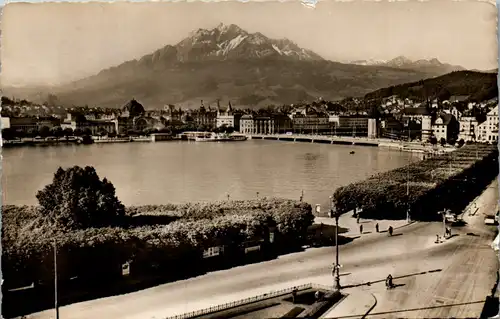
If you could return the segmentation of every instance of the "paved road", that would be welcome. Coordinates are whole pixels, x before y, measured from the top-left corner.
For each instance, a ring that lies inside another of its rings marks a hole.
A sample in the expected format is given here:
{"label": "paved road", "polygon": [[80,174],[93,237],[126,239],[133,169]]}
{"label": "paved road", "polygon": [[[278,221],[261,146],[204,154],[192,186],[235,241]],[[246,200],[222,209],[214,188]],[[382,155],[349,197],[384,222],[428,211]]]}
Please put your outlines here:
{"label": "paved road", "polygon": [[[442,223],[417,223],[397,230],[394,237],[389,237],[385,234],[370,234],[340,248],[341,282],[343,286],[355,285],[384,279],[390,271],[394,277],[407,276],[394,281],[404,285],[392,291],[386,291],[383,282],[345,290],[366,289],[372,291],[379,301],[372,314],[380,313],[378,317],[469,317],[464,314],[475,312],[483,306],[479,304],[471,304],[467,306],[424,309],[411,312],[397,312],[402,310],[433,306],[441,306],[445,303],[457,303],[483,300],[490,291],[495,278],[496,260],[494,252],[489,246],[494,237],[492,230],[484,226],[479,212],[467,227],[454,230],[459,235],[444,243],[435,244],[436,233],[442,234]],[[106,298],[65,306],[60,309],[60,317],[65,319],[96,318],[144,319],[151,318],[160,318],[245,298],[253,295],[304,283],[313,282],[328,285],[332,282],[331,265],[334,260],[334,247],[307,249],[303,252],[286,255],[274,260],[211,273],[198,277],[159,286],[134,293]],[[497,184],[494,189],[489,189],[478,203],[480,210],[485,211],[496,205]],[[29,316],[29,318],[53,318],[53,309]],[[466,232],[473,232],[478,236],[467,236]],[[426,273],[431,270],[441,270],[433,273]]]}
{"label": "paved road", "polygon": [[[460,231],[460,235],[451,239],[455,242],[446,244],[448,247],[440,252],[436,250],[431,250],[422,255],[422,262],[426,264],[441,260],[443,262],[442,271],[427,275],[409,277],[395,281],[405,285],[388,292],[383,286],[366,288],[374,294],[377,299],[377,304],[368,318],[478,318],[481,312],[486,295],[490,294],[496,277],[496,272],[498,268],[498,259],[490,246],[493,236],[494,227],[484,226],[484,215],[494,213],[498,206],[498,183],[494,182],[477,200],[479,211],[474,217],[464,216],[468,223],[468,227]],[[477,236],[468,236],[463,234],[469,232],[474,232]],[[417,273],[422,267],[416,264],[414,268]],[[396,269],[400,271],[402,267],[398,265]]]}

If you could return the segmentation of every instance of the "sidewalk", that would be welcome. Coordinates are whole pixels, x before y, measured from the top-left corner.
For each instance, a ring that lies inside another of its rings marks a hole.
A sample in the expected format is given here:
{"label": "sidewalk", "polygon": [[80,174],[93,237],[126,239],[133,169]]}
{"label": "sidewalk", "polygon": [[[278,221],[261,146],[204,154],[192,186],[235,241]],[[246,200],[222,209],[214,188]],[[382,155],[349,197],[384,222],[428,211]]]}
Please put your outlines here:
{"label": "sidewalk", "polygon": [[368,292],[362,291],[356,291],[349,294],[346,298],[342,300],[336,305],[329,309],[325,314],[320,317],[325,319],[330,318],[364,318],[376,305],[377,301],[374,295]]}
{"label": "sidewalk", "polygon": [[[375,225],[378,223],[379,227],[379,232],[386,232],[389,226],[392,226],[394,230],[402,227],[408,225],[407,220],[379,220],[365,219],[361,218],[358,225],[357,219],[352,217],[352,213],[347,213],[340,216],[339,221],[339,227],[346,228],[349,230],[345,233],[341,233],[342,236],[349,237],[356,237],[360,236],[360,225],[364,226],[363,227],[363,235],[372,234],[376,233]],[[314,223],[318,224],[322,223],[326,225],[335,225],[335,219],[327,217],[315,217]]]}

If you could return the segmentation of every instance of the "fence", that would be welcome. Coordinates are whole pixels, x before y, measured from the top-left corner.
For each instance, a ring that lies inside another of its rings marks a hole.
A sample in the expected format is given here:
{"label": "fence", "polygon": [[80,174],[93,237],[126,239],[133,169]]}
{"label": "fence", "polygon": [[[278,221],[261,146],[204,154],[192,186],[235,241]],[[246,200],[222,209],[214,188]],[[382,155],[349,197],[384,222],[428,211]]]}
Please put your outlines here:
{"label": "fence", "polygon": [[299,291],[313,288],[318,289],[326,290],[330,290],[333,288],[325,285],[320,285],[308,283],[309,284],[305,284],[271,292],[264,294],[236,301],[230,302],[225,304],[219,305],[204,309],[198,310],[183,314],[170,317],[166,319],[185,319],[192,318],[217,312],[225,310],[243,305],[260,301],[292,293],[295,288]]}

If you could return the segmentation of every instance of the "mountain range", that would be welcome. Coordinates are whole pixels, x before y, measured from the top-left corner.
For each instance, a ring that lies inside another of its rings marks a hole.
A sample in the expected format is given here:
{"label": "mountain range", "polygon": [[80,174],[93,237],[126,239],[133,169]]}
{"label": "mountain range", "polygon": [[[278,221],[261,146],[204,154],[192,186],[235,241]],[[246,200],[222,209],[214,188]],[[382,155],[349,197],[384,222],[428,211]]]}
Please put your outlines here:
{"label": "mountain range", "polygon": [[[174,45],[167,45],[150,54],[101,71],[95,75],[60,87],[28,89],[24,88],[4,88],[4,94],[41,102],[50,94],[55,94],[63,105],[96,105],[104,107],[119,107],[133,97],[139,100],[148,108],[160,108],[167,104],[174,104],[184,107],[198,107],[201,99],[211,104],[218,99],[225,101],[229,100],[235,105],[249,107],[260,107],[272,104],[289,104],[321,98],[335,100],[350,96],[361,96],[377,89],[436,76],[449,72],[446,65],[434,59],[425,63],[421,61],[411,62],[403,57],[375,65],[349,64],[329,61],[314,52],[300,47],[289,39],[271,39],[260,33],[250,33],[233,24],[229,25],[220,24],[214,30],[199,29],[189,34],[187,38]],[[411,64],[419,67],[410,68]]]}
{"label": "mountain range", "polygon": [[441,74],[449,73],[454,71],[458,71],[465,70],[462,66],[454,65],[449,64],[440,62],[439,60],[435,58],[428,60],[422,59],[414,61],[403,56],[399,56],[395,58],[388,61],[382,60],[362,60],[352,61],[351,64],[364,65],[368,65],[385,66],[395,68],[416,70],[428,73],[432,73]]}

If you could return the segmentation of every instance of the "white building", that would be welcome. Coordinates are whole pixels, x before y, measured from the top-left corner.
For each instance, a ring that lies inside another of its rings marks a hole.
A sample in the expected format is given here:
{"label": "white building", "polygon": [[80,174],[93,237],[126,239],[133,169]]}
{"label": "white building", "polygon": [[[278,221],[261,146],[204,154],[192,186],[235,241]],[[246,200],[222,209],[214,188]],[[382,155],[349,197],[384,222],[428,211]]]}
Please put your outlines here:
{"label": "white building", "polygon": [[217,110],[216,127],[218,128],[222,126],[231,127],[235,128],[235,116],[232,107],[231,103],[229,102],[227,109],[225,111],[221,111],[219,105],[217,106]]}
{"label": "white building", "polygon": [[448,142],[450,139],[458,137],[459,131],[459,124],[455,117],[451,114],[442,112],[444,113],[439,114],[432,126],[433,133],[439,142],[442,138]]}
{"label": "white building", "polygon": [[240,120],[240,133],[245,134],[253,134],[255,133],[254,126],[254,119],[252,115],[248,114],[247,115],[243,115]]}
{"label": "white building", "polygon": [[458,139],[462,139],[466,142],[471,141],[475,141],[479,134],[479,124],[475,116],[474,116],[467,114],[466,116],[462,116],[459,122],[460,124],[460,129]]}
{"label": "white building", "polygon": [[1,127],[0,128],[3,129],[10,128],[10,118],[8,117],[1,117],[1,124],[0,122]]}
{"label": "white building", "polygon": [[498,104],[493,109],[488,112],[486,121],[479,125],[478,141],[488,143],[496,143],[498,140],[498,127],[499,123],[498,112]]}

